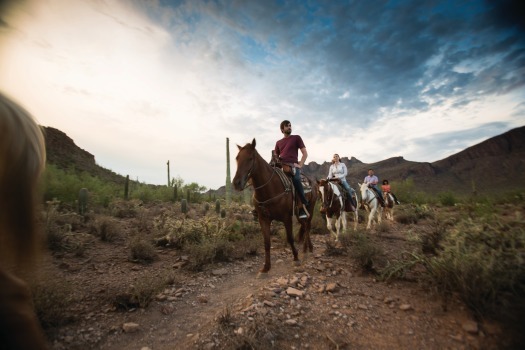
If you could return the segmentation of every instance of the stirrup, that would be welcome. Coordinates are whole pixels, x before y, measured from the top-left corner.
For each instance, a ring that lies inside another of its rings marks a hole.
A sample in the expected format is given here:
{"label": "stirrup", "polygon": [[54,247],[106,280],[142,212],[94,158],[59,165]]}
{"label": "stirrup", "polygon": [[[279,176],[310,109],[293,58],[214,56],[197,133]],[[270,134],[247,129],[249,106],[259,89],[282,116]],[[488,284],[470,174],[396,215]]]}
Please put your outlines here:
{"label": "stirrup", "polygon": [[300,210],[298,211],[303,210],[306,215],[306,217],[303,217],[302,218],[300,213],[298,216],[299,219],[303,219],[307,218],[306,219],[310,217],[310,214],[307,209],[305,205],[303,204],[302,203],[302,208],[298,209]]}

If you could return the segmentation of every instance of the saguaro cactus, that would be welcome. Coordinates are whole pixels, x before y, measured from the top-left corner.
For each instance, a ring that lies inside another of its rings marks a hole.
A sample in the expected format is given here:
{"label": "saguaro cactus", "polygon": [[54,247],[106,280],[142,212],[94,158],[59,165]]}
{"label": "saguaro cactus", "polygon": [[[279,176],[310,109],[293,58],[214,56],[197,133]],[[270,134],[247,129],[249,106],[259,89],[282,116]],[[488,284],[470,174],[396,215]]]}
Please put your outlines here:
{"label": "saguaro cactus", "polygon": [[85,188],[81,188],[79,192],[78,203],[78,208],[79,214],[84,215],[87,209],[88,195],[88,190]]}
{"label": "saguaro cactus", "polygon": [[167,162],[167,177],[168,181],[167,184],[169,188],[170,185],[170,174],[169,159]]}
{"label": "saguaro cactus", "polygon": [[225,194],[226,199],[226,203],[228,206],[231,202],[231,195],[232,197],[231,191],[231,187],[230,168],[230,164],[229,143],[229,138],[226,138],[226,156],[227,160],[226,179],[225,189],[226,193]]}
{"label": "saguaro cactus", "polygon": [[184,214],[186,214],[188,209],[187,206],[187,201],[186,199],[182,199],[181,202],[181,212]]}
{"label": "saguaro cactus", "polygon": [[220,214],[221,208],[220,201],[218,198],[215,203],[215,210],[217,214]]}
{"label": "saguaro cactus", "polygon": [[126,178],[124,192],[124,199],[127,200],[128,200],[129,196],[129,175],[127,175]]}

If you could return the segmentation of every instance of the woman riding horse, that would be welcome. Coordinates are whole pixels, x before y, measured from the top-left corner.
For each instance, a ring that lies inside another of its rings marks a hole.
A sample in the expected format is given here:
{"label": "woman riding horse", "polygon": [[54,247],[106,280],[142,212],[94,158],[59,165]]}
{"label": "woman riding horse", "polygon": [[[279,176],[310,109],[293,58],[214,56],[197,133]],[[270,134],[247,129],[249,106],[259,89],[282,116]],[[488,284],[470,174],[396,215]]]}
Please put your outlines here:
{"label": "woman riding horse", "polygon": [[354,207],[357,208],[357,204],[355,198],[355,192],[353,188],[347,183],[346,177],[348,173],[346,165],[340,161],[340,158],[338,154],[333,155],[332,163],[329,169],[327,180],[331,181],[335,179],[339,181],[341,185],[346,191],[348,195],[348,198]]}

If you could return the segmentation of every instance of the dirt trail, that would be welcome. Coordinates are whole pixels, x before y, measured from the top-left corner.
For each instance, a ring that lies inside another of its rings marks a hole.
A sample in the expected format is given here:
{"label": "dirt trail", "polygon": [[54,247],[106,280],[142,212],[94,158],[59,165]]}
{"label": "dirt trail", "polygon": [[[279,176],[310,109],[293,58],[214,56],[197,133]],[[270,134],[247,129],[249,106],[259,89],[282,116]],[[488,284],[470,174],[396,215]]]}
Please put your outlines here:
{"label": "dirt trail", "polygon": [[[325,250],[325,236],[314,236],[315,253],[308,256],[301,266],[293,267],[290,251],[275,239],[272,251],[272,270],[266,278],[257,278],[257,271],[263,262],[260,256],[215,267],[211,270],[185,277],[184,281],[162,293],[168,298],[155,301],[145,310],[139,309],[132,312],[111,312],[105,319],[107,335],[92,347],[103,349],[181,349],[198,348],[213,349],[232,348],[245,341],[234,342],[228,337],[236,337],[253,340],[253,323],[264,319],[268,335],[255,348],[324,349],[465,349],[496,348],[493,337],[484,330],[478,331],[469,330],[468,326],[476,325],[460,305],[451,305],[448,311],[443,311],[441,302],[432,298],[416,283],[402,282],[388,284],[376,281],[373,276],[362,276],[347,256],[327,256]],[[224,334],[218,326],[219,318],[228,312],[232,315],[231,332]],[[122,324],[130,322],[138,324],[138,331],[129,333],[122,331]],[[291,297],[286,293],[290,287],[303,292],[303,296]],[[252,328],[252,334],[246,334]]]}

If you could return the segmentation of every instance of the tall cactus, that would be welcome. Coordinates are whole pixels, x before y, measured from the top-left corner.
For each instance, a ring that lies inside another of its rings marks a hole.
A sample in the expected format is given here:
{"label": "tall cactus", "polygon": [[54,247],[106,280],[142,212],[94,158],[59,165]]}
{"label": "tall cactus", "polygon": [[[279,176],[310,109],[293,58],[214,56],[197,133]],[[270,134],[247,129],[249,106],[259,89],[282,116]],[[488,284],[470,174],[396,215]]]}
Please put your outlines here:
{"label": "tall cactus", "polygon": [[167,178],[168,180],[167,185],[169,188],[170,184],[170,172],[169,159],[167,162]]}
{"label": "tall cactus", "polygon": [[186,199],[182,199],[181,202],[181,212],[184,214],[186,214],[188,210],[187,205],[187,201]]}
{"label": "tall cactus", "polygon": [[88,190],[85,188],[81,188],[79,192],[78,202],[78,206],[79,214],[84,215],[86,211],[87,207],[88,195]]}
{"label": "tall cactus", "polygon": [[215,210],[217,214],[220,214],[221,208],[220,204],[220,200],[218,198],[215,203]]}
{"label": "tall cactus", "polygon": [[227,161],[226,178],[225,191],[226,203],[228,206],[231,202],[231,196],[232,196],[231,192],[231,188],[230,167],[230,163],[229,142],[229,138],[226,138],[226,155]]}
{"label": "tall cactus", "polygon": [[126,178],[125,182],[124,195],[124,199],[127,200],[129,199],[129,175],[127,175]]}

